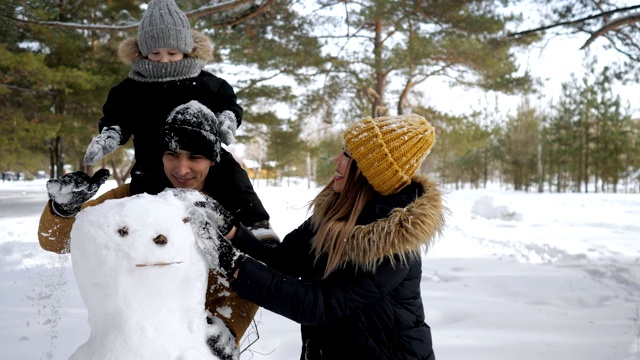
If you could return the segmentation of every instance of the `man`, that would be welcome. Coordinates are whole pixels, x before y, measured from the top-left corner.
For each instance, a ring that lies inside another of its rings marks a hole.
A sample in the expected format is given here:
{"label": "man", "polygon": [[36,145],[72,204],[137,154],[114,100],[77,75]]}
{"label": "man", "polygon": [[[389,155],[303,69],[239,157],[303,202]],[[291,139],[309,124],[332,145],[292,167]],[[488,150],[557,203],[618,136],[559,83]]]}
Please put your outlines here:
{"label": "man", "polygon": [[[221,137],[228,139],[233,134],[221,132],[225,127],[224,120],[219,120],[208,108],[196,101],[192,101],[176,108],[167,119],[159,134],[164,146],[162,159],[166,180],[175,188],[198,190],[208,195],[204,188],[205,180],[209,172],[216,164],[220,157]],[[60,179],[48,180],[47,187],[50,198],[40,218],[38,236],[41,247],[45,250],[62,254],[69,252],[70,233],[77,213],[83,208],[97,205],[109,199],[117,199],[131,196],[129,184],[124,184],[106,192],[94,200],[90,200],[109,176],[108,170],[100,169],[91,177],[80,171],[68,174]],[[210,271],[205,307],[215,316],[222,320],[235,337],[237,345],[251,323],[258,308],[255,304],[240,298],[226,285],[228,281],[218,281],[219,274]],[[217,310],[231,308],[231,315],[222,315]],[[229,358],[230,354],[215,354],[223,359]]]}

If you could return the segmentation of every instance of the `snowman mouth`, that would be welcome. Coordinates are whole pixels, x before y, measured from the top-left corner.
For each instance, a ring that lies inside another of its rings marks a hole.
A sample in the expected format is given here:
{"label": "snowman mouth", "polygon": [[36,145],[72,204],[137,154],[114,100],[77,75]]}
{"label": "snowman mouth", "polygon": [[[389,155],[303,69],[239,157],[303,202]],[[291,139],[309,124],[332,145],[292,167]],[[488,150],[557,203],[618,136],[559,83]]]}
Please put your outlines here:
{"label": "snowman mouth", "polygon": [[157,266],[165,266],[182,263],[182,261],[178,261],[174,262],[160,262],[148,264],[135,264],[136,267],[140,267]]}

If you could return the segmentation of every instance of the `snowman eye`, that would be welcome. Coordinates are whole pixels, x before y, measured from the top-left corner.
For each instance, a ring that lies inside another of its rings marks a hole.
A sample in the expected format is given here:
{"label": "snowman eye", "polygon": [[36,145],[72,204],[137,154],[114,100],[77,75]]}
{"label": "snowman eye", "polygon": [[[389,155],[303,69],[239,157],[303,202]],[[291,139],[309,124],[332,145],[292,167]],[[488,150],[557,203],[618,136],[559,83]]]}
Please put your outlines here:
{"label": "snowman eye", "polygon": [[122,237],[127,236],[129,234],[129,230],[127,226],[123,226],[123,227],[117,230],[118,234]]}
{"label": "snowman eye", "polygon": [[182,219],[183,223],[188,223],[190,222],[190,218],[188,217],[186,217]]}

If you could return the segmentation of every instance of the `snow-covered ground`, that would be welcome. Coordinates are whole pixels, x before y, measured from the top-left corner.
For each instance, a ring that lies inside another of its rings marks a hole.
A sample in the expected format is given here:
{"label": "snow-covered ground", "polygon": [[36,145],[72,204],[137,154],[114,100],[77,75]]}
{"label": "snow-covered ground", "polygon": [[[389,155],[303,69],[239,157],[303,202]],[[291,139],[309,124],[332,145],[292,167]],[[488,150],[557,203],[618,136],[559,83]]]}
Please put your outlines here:
{"label": "snow-covered ground", "polygon": [[[432,328],[436,356],[440,360],[540,360],[640,360],[640,194],[545,194],[482,190],[447,191],[445,198],[451,212],[445,233],[424,258],[422,293],[428,323]],[[26,216],[0,210],[0,347],[0,360],[35,359],[67,359],[88,337],[87,313],[80,297],[71,267],[70,255],[49,254],[39,247],[36,235],[39,213]],[[243,347],[254,341],[242,355],[240,359],[295,359],[299,357],[300,343],[297,324],[261,309],[256,316],[257,328],[244,338]],[[274,229],[282,236],[306,219],[306,203],[318,192],[317,188],[307,189],[306,183],[280,187],[255,186],[271,216]],[[46,201],[45,180],[0,183],[0,208],[18,201]],[[100,191],[115,185],[111,180]]]}

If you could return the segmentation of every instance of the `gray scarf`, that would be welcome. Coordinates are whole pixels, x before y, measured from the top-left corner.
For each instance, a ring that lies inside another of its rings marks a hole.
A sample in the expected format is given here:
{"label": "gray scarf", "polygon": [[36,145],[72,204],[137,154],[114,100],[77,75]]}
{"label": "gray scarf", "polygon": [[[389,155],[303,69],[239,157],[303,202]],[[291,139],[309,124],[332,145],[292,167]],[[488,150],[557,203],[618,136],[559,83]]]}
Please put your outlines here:
{"label": "gray scarf", "polygon": [[162,63],[143,59],[134,61],[132,65],[132,69],[129,74],[129,77],[136,81],[147,82],[160,82],[185,79],[196,77],[204,67],[205,63],[203,60],[195,58],[187,58],[177,62]]}

